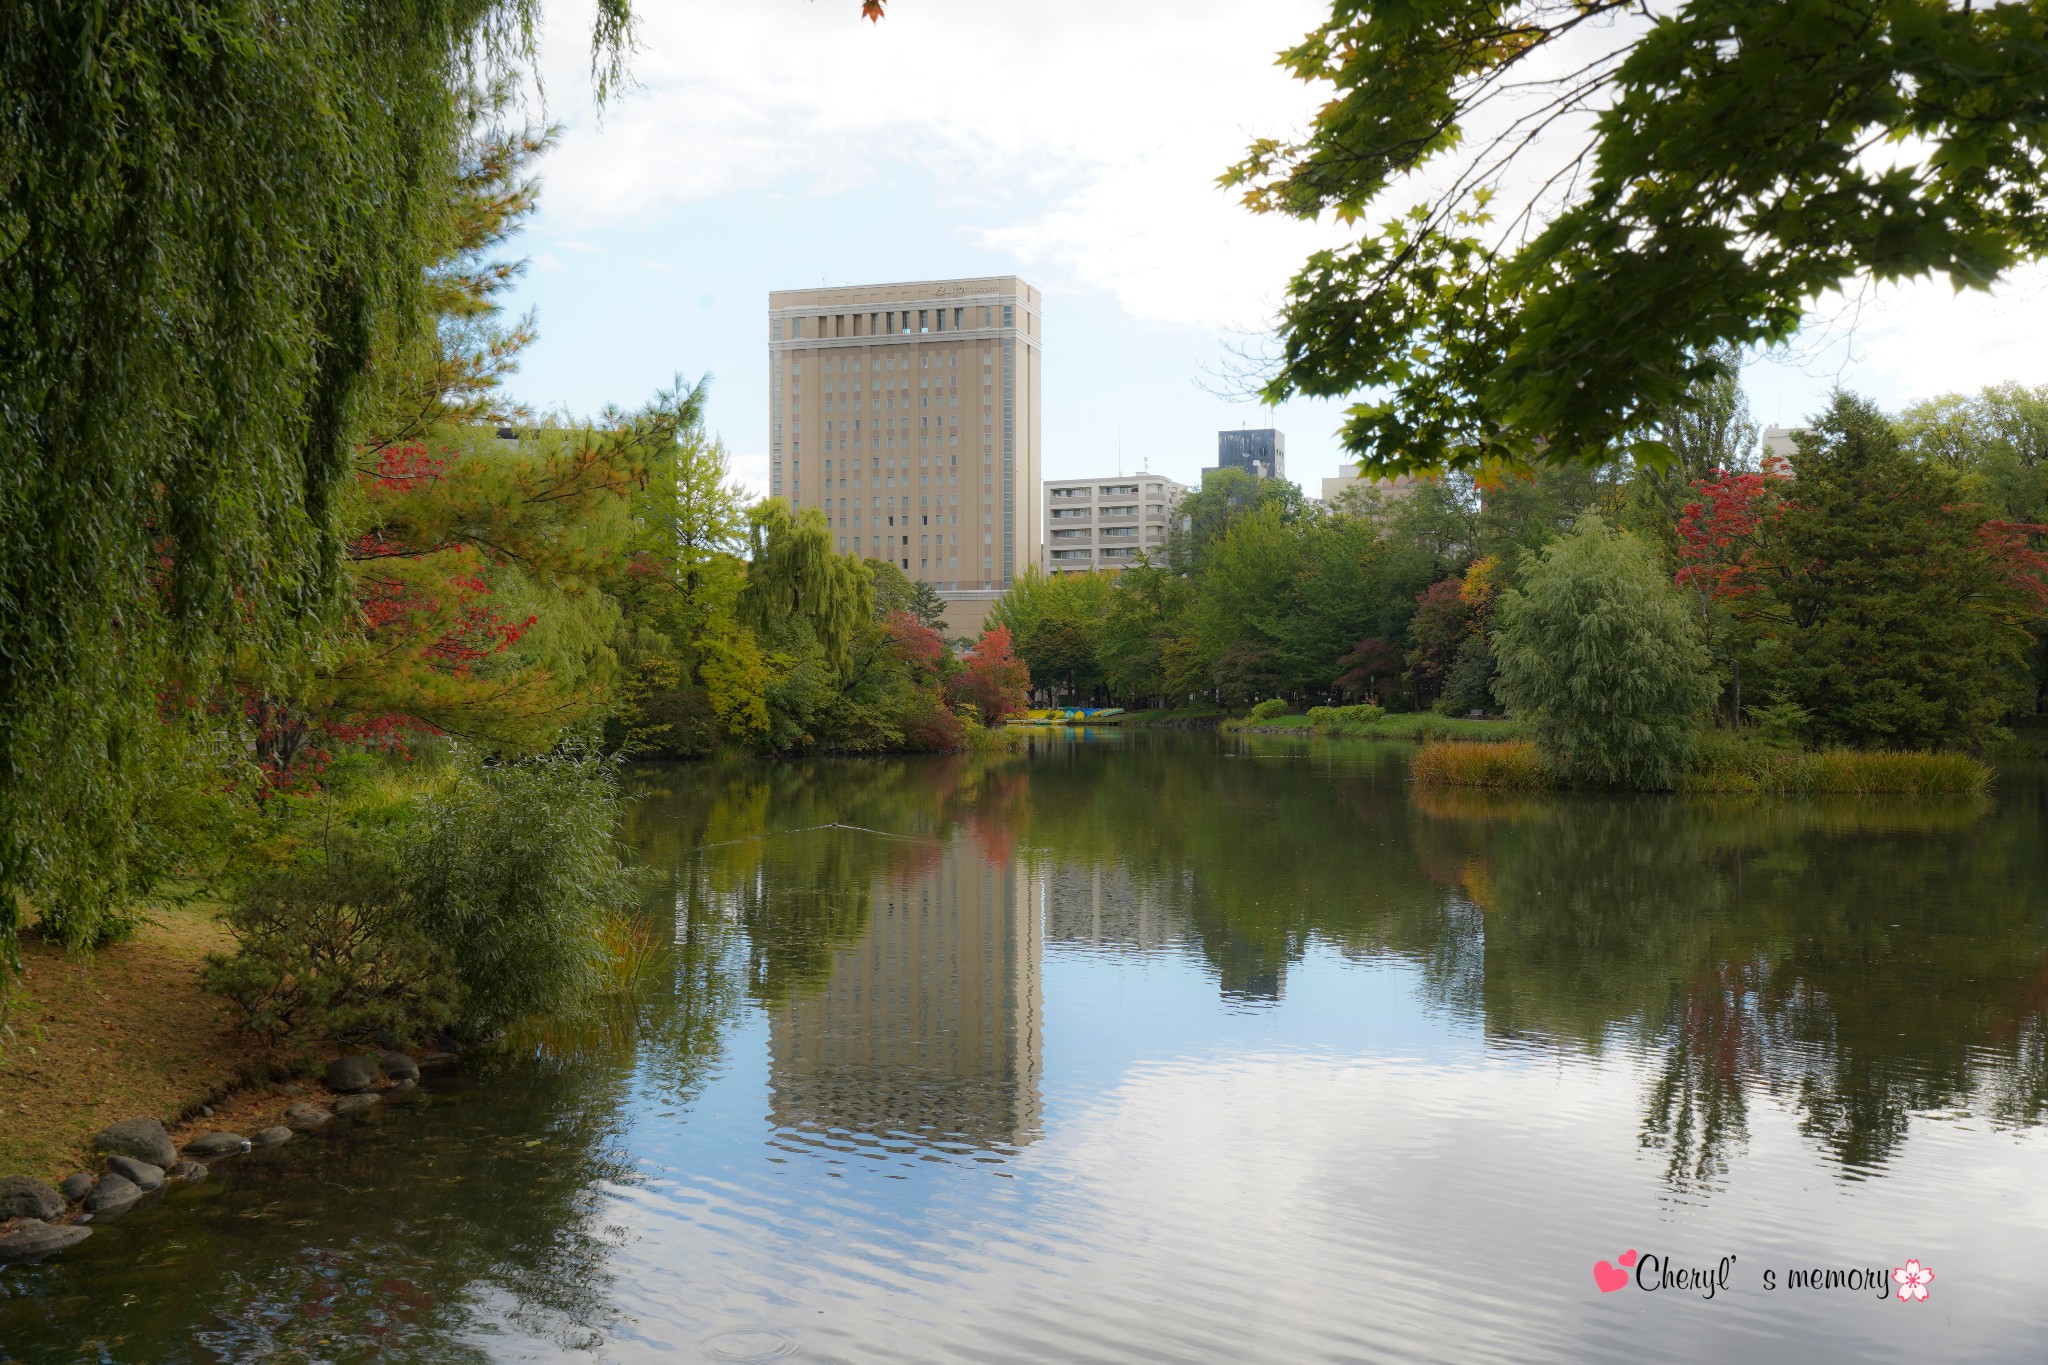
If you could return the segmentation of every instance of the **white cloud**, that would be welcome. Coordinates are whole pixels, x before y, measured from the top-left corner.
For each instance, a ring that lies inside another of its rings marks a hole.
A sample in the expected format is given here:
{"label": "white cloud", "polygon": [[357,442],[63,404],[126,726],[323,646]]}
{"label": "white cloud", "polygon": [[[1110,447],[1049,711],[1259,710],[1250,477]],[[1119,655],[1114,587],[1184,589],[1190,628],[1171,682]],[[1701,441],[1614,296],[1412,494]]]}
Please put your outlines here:
{"label": "white cloud", "polygon": [[[1273,57],[1324,18],[1328,0],[1045,0],[1025,8],[1005,0],[893,0],[881,26],[858,21],[858,0],[681,0],[643,7],[635,88],[616,99],[599,123],[589,108],[589,0],[559,1],[549,12],[544,67],[555,114],[571,126],[544,168],[550,246],[535,266],[560,280],[567,259],[608,250],[627,261],[664,248],[623,241],[692,207],[734,205],[736,222],[769,211],[863,216],[883,228],[937,224],[986,249],[988,270],[1018,269],[1056,298],[1101,292],[1137,323],[1195,330],[1202,345],[1264,330],[1292,272],[1334,229],[1249,213],[1214,180],[1257,137],[1295,134],[1323,97],[1277,69]],[[1953,296],[1944,280],[1883,286],[1855,310],[1827,299],[1794,350],[1750,371],[1760,418],[1798,421],[1838,382],[1895,407],[1920,396],[2005,379],[2048,381],[2040,319],[2048,272],[2032,271],[1990,295]],[[562,333],[563,354],[645,350],[673,328],[665,316],[632,336],[618,323],[650,308],[651,292],[618,276],[580,275],[582,301],[603,298],[602,329],[562,304],[542,320],[548,337],[563,316],[604,336]],[[1103,458],[1101,413],[1074,391],[1047,394],[1048,431],[1068,438],[1050,461]],[[1321,411],[1295,418],[1298,456],[1322,468],[1335,459]],[[766,445],[756,417],[767,401],[750,376],[725,389],[748,415],[739,439]],[[1146,397],[1161,413],[1211,413],[1175,379]],[[759,366],[753,340],[743,352],[709,357],[728,384]],[[621,368],[614,358],[577,381],[605,394]],[[746,293],[779,282],[758,270],[719,284]],[[1195,446],[1178,430],[1157,451],[1181,450],[1191,474]],[[1621,30],[1585,34],[1590,47],[1614,41]]]}
{"label": "white cloud", "polygon": [[893,4],[882,26],[858,24],[853,0],[776,0],[740,6],[693,1],[646,10],[634,69],[641,86],[606,112],[601,130],[580,107],[588,55],[580,5],[551,15],[547,80],[560,114],[578,110],[571,130],[547,169],[549,202],[584,231],[689,202],[782,185],[825,197],[870,184],[905,160],[939,171],[955,201],[938,207],[968,224],[984,243],[1068,282],[1109,291],[1137,318],[1196,326],[1255,326],[1269,316],[1287,277],[1322,234],[1316,226],[1251,215],[1214,180],[1253,138],[1298,126],[1316,96],[1273,66],[1273,55],[1315,24],[1322,8],[1311,0],[1132,0],[1112,6],[1055,0],[1023,12],[1010,3]]}
{"label": "white cloud", "polygon": [[764,452],[754,453],[732,453],[729,458],[730,477],[747,490],[750,496],[756,499],[766,498],[770,488],[768,454]]}

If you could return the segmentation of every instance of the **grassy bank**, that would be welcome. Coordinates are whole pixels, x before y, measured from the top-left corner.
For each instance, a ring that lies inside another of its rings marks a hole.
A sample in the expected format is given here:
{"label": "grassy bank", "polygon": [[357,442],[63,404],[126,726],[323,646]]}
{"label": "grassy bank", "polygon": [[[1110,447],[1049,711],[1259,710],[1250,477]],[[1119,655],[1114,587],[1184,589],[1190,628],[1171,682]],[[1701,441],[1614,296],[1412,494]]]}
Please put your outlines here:
{"label": "grassy bank", "polygon": [[206,953],[228,951],[233,943],[210,906],[159,908],[133,938],[78,957],[30,935],[22,940],[23,973],[7,1019],[13,1035],[0,1046],[0,1175],[29,1174],[54,1179],[92,1163],[85,1148],[88,1137],[118,1119],[154,1115],[174,1128],[204,1105],[216,1107],[266,1074],[220,997],[205,992],[198,981]]}
{"label": "grassy bank", "polygon": [[[1813,752],[1776,750],[1727,735],[1707,736],[1696,753],[1680,788],[1686,793],[1721,794],[1976,796],[1988,791],[1994,770],[1978,759],[1962,754],[1831,749]],[[1557,785],[1544,771],[1534,744],[1526,739],[1492,743],[1432,742],[1419,751],[1412,770],[1417,785],[1429,787],[1474,787],[1520,790],[1551,790]]]}
{"label": "grassy bank", "polygon": [[1229,713],[1217,707],[1185,707],[1181,708],[1156,708],[1124,712],[1120,723],[1127,728],[1210,729],[1230,718]]}
{"label": "grassy bank", "polygon": [[1452,718],[1428,712],[1386,714],[1372,721],[1324,720],[1307,715],[1286,715],[1262,719],[1236,718],[1224,722],[1221,728],[1234,733],[1311,735],[1319,737],[1395,739],[1425,742],[1454,740],[1469,741],[1506,740],[1520,735],[1521,727],[1509,720]]}

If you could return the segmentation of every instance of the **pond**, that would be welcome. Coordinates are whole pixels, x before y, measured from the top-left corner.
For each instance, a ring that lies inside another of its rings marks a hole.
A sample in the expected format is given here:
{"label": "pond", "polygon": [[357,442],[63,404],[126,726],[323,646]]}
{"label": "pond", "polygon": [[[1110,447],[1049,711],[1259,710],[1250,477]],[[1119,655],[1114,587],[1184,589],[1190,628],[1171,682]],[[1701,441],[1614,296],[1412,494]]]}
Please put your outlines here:
{"label": "pond", "polygon": [[[667,946],[640,997],[432,1083],[416,1103],[217,1168],[213,1179],[109,1225],[63,1260],[0,1272],[0,1361],[1186,1361],[1796,1359],[2038,1359],[2048,1324],[2048,859],[2041,771],[2015,765],[1986,802],[1749,802],[1413,793],[1403,745],[1092,731],[1038,735],[1021,755],[643,769],[627,832],[659,879],[651,908]],[[1934,1274],[1923,1301],[1901,1301],[1892,1271],[1915,1259]]]}

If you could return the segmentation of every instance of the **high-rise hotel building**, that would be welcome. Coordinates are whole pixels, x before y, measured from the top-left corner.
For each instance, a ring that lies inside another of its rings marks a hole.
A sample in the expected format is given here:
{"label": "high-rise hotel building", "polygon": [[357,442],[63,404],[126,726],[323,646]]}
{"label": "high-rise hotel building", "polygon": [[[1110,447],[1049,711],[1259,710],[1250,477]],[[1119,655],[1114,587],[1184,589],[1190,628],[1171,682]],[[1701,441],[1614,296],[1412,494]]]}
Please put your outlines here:
{"label": "high-rise hotel building", "polygon": [[770,292],[771,493],[825,513],[840,551],[893,560],[910,578],[927,582],[957,606],[948,617],[957,634],[971,631],[992,601],[1038,558],[1042,537],[1040,498],[1041,293],[1014,276]]}

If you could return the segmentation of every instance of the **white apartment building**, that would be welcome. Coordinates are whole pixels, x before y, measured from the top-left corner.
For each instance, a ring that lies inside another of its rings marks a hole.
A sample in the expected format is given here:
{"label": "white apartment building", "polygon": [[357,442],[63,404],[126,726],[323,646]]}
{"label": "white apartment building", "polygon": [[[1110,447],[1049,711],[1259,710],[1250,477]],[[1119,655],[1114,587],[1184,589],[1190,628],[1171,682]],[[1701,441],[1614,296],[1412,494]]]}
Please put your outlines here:
{"label": "white apartment building", "polygon": [[1176,504],[1190,489],[1154,473],[1142,472],[1127,476],[1049,481],[1044,484],[1044,522],[1046,528],[1043,567],[1047,573],[1119,570],[1135,562],[1141,549],[1155,561],[1163,559]]}

